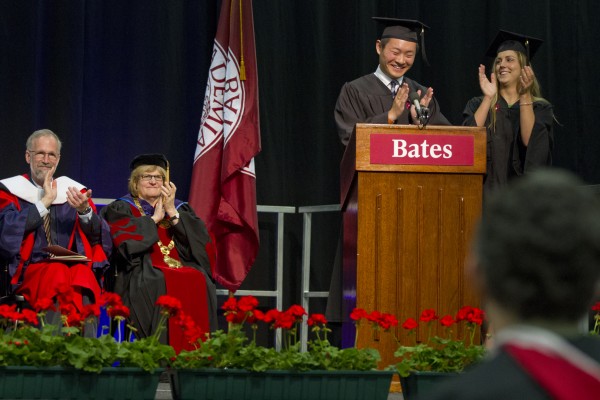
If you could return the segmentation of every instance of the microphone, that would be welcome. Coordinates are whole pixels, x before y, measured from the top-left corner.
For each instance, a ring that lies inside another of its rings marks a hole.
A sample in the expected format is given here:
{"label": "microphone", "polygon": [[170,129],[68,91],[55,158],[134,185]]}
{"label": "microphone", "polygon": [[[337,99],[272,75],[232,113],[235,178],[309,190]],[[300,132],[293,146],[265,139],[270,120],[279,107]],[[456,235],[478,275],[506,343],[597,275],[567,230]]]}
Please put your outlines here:
{"label": "microphone", "polygon": [[411,103],[415,106],[417,115],[418,118],[421,119],[422,113],[420,101],[420,98],[417,92],[411,92],[409,98]]}
{"label": "microphone", "polygon": [[417,92],[412,92],[409,96],[410,101],[415,107],[417,115],[417,117],[419,120],[420,124],[424,125],[427,121],[429,116],[429,111],[426,107],[422,107],[420,103],[420,98]]}

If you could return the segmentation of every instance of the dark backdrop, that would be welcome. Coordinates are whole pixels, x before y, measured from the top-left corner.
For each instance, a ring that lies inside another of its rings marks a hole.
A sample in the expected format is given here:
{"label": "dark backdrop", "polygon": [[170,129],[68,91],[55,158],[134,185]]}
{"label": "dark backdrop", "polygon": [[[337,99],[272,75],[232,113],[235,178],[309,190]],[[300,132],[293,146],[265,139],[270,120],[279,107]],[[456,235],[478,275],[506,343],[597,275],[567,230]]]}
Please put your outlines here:
{"label": "dark backdrop", "polygon": [[[489,63],[482,55],[499,28],[528,34],[546,40],[532,62],[544,94],[554,105],[558,124],[555,131],[554,164],[574,171],[590,183],[600,183],[597,153],[600,141],[594,118],[600,109],[596,92],[600,84],[598,51],[594,50],[600,38],[600,11],[593,0],[550,1],[414,0],[254,0],[254,10],[260,96],[262,151],[256,160],[258,204],[296,206],[338,203],[339,161],[343,150],[333,126],[333,108],[342,83],[376,70],[375,42],[377,29],[370,16],[387,16],[420,19],[431,27],[425,38],[431,68],[418,61],[408,75],[424,84],[432,86],[447,118],[459,125],[463,108],[469,98],[479,94],[476,71],[480,62]],[[163,152],[171,159],[173,181],[177,184],[179,197],[187,199],[196,139],[219,7],[218,0],[0,0],[0,176],[6,177],[25,172],[24,141],[37,128],[51,128],[65,142],[58,174],[69,176],[93,188],[95,197],[112,198],[125,193],[129,159],[142,152]],[[315,222],[313,290],[327,289],[339,226],[339,216],[319,216]],[[297,300],[301,247],[301,216],[286,216],[286,290],[288,301]],[[274,260],[274,222],[270,216],[261,216],[262,247],[257,264],[244,287],[273,283],[270,265]]]}

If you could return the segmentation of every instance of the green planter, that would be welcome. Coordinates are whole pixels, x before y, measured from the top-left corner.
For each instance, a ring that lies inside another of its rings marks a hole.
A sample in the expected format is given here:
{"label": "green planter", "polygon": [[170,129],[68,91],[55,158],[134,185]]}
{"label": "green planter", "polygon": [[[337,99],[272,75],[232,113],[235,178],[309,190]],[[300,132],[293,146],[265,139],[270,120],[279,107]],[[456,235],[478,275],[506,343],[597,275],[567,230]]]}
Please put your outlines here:
{"label": "green planter", "polygon": [[7,399],[78,399],[101,400],[155,399],[161,370],[157,370],[152,374],[138,368],[106,368],[100,373],[90,373],[75,369],[59,367],[27,367],[0,367],[0,398]]}
{"label": "green planter", "polygon": [[206,369],[170,370],[172,394],[174,399],[179,400],[193,399],[214,400],[253,400],[257,399],[268,400],[302,400],[306,399],[317,400],[357,400],[361,399],[386,400],[388,396],[391,380],[393,375],[393,371],[309,371],[305,372],[289,371],[268,371],[259,373],[240,370]]}
{"label": "green planter", "polygon": [[451,377],[459,375],[456,373],[451,373],[431,372],[423,371],[425,372],[414,371],[407,377],[400,377],[403,397],[404,400],[411,400],[418,396],[421,398],[436,385],[440,382]]}

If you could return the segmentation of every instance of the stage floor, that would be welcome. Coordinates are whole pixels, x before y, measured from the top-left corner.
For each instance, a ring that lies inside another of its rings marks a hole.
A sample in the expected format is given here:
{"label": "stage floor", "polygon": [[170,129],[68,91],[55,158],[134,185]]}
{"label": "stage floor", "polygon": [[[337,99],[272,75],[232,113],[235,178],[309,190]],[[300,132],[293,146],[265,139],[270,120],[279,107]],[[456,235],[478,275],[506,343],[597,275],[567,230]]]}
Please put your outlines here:
{"label": "stage floor", "polygon": [[[173,399],[171,395],[170,384],[167,382],[160,382],[157,389],[155,400],[171,400]],[[403,400],[402,393],[390,393],[387,400]],[[364,400],[370,400],[369,398]]]}

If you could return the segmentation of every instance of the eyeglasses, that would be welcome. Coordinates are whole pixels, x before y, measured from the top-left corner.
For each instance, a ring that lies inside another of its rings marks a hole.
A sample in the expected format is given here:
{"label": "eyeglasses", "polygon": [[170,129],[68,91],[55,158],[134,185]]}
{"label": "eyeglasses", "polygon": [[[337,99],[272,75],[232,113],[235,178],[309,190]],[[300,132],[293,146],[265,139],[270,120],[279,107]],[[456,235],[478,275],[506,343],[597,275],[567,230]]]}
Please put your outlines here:
{"label": "eyeglasses", "polygon": [[147,182],[152,180],[153,179],[157,182],[162,182],[163,180],[163,176],[161,175],[142,175],[141,178],[142,181],[146,181]]}
{"label": "eyeglasses", "polygon": [[52,152],[47,153],[45,152],[39,151],[27,150],[35,159],[42,160],[46,158],[46,155],[50,161],[56,161],[60,155]]}

